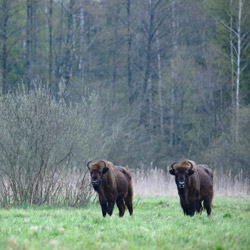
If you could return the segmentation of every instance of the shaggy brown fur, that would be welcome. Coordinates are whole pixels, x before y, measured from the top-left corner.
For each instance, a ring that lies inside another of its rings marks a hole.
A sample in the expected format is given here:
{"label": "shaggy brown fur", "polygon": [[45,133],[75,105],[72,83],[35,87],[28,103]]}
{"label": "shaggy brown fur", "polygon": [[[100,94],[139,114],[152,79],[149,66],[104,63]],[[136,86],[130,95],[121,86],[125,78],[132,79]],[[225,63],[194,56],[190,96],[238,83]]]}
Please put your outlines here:
{"label": "shaggy brown fur", "polygon": [[200,197],[198,211],[200,207],[200,214],[202,211],[202,201],[204,201],[203,207],[207,210],[207,214],[210,215],[212,210],[212,201],[214,193],[213,190],[213,175],[212,170],[205,165],[198,164],[197,166],[200,182]]}
{"label": "shaggy brown fur", "polygon": [[125,204],[128,209],[131,216],[133,213],[133,205],[132,201],[133,199],[133,195],[132,178],[130,172],[126,169],[122,167],[118,166],[114,166],[111,162],[104,160],[100,160],[95,162],[87,164],[91,176],[91,180],[93,187],[98,194],[103,216],[105,217],[107,212],[111,217],[113,210],[115,202],[119,210],[119,216],[122,217],[125,212]]}
{"label": "shaggy brown fur", "polygon": [[170,174],[175,175],[175,180],[177,187],[181,205],[183,209],[185,215],[193,216],[195,212],[202,213],[202,202],[204,202],[204,206],[207,211],[208,216],[211,214],[213,193],[213,174],[211,170],[205,165],[196,165],[195,161],[187,160],[183,160],[178,163],[173,163],[170,170],[169,169]]}

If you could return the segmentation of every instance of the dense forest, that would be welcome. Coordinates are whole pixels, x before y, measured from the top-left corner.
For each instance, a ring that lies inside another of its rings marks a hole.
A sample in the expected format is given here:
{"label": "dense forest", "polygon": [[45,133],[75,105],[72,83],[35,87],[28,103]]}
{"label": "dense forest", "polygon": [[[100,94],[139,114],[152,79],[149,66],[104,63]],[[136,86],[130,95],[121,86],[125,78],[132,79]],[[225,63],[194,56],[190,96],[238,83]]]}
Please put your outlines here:
{"label": "dense forest", "polygon": [[[83,167],[88,160],[103,158],[109,159],[116,164],[127,165],[132,168],[156,166],[164,168],[174,161],[187,157],[201,163],[206,163],[213,169],[222,168],[236,172],[243,170],[250,178],[250,2],[246,0],[60,0],[0,0],[0,38],[1,126],[0,139],[1,163],[9,166],[20,165],[21,154],[25,148],[29,151],[29,156],[22,157],[24,161],[39,153],[40,166],[50,159],[44,155],[53,153],[55,162],[61,163],[70,156],[74,158],[74,164]],[[58,148],[50,151],[54,146]],[[39,97],[39,102],[34,96]]]}

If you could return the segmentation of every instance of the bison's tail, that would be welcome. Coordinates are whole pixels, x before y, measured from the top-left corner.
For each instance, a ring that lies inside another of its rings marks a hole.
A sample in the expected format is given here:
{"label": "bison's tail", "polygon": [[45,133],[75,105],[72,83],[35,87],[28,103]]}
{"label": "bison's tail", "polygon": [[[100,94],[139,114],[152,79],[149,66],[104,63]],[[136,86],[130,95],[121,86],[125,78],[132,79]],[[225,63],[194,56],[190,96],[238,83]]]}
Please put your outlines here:
{"label": "bison's tail", "polygon": [[131,199],[133,198],[133,192],[132,179],[130,179],[128,187],[128,196],[132,198]]}

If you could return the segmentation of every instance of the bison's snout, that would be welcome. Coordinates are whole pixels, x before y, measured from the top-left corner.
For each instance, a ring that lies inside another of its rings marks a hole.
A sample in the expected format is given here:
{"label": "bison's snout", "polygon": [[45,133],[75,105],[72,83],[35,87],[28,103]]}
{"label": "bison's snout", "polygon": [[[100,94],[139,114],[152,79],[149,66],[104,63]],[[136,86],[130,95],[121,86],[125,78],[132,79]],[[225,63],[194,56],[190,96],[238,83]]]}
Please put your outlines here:
{"label": "bison's snout", "polygon": [[99,184],[98,180],[92,180],[92,185],[94,186],[98,186]]}
{"label": "bison's snout", "polygon": [[185,188],[185,182],[184,181],[180,181],[178,184],[179,188]]}

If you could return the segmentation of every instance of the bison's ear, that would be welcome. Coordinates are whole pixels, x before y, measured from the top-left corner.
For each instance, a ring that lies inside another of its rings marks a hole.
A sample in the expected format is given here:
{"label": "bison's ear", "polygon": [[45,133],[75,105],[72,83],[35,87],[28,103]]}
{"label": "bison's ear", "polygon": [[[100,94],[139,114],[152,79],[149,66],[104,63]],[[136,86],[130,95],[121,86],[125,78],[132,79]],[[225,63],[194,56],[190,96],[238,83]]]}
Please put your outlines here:
{"label": "bison's ear", "polygon": [[104,174],[109,171],[109,168],[108,167],[104,167],[102,171],[103,175]]}
{"label": "bison's ear", "polygon": [[194,174],[194,171],[190,169],[189,168],[188,173],[189,177],[190,175]]}
{"label": "bison's ear", "polygon": [[171,175],[175,175],[175,170],[173,168],[169,170],[169,172]]}

